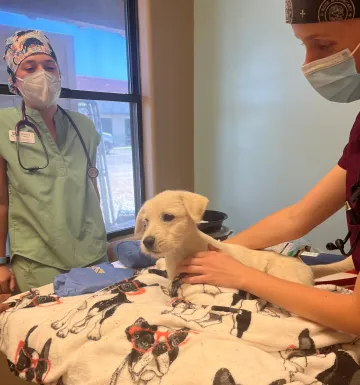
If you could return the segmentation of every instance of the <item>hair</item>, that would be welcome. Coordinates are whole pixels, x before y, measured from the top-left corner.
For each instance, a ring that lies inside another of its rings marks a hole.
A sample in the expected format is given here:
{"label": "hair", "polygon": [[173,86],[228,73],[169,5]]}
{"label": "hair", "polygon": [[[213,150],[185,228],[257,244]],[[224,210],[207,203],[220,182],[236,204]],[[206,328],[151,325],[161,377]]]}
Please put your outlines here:
{"label": "hair", "polygon": [[7,67],[7,71],[9,75],[10,75],[13,82],[14,84],[16,81],[16,77],[12,70],[11,71],[10,67]]}

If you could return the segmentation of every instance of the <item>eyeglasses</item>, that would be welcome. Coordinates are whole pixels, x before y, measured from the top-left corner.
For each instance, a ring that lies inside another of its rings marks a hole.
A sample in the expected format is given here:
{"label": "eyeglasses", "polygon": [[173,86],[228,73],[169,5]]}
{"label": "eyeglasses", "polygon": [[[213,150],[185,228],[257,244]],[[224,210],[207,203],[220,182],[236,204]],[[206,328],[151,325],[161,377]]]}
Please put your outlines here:
{"label": "eyeglasses", "polygon": [[19,374],[26,374],[31,371],[34,378],[36,376],[36,371],[39,365],[43,365],[42,368],[44,373],[42,376],[41,381],[44,382],[51,368],[51,364],[50,360],[41,358],[36,359],[31,356],[27,351],[25,347],[25,341],[20,341],[16,352],[15,359],[15,365],[13,369]]}
{"label": "eyeglasses", "polygon": [[113,286],[112,291],[117,291],[127,295],[139,295],[145,293],[145,287],[139,287],[138,282],[135,280],[130,280],[126,279],[120,283]]}
{"label": "eyeglasses", "polygon": [[[131,326],[128,332],[129,332],[133,349],[141,353],[151,352],[158,346],[162,345],[162,347],[165,347],[168,352],[176,347],[181,346],[187,343],[189,339],[188,337],[189,333],[198,334],[200,333],[193,331],[189,329],[174,330],[166,331],[156,331],[148,328],[144,328],[137,326]],[[154,339],[151,343],[152,346],[146,349],[138,348],[137,342],[140,338],[139,333],[150,333]]]}
{"label": "eyeglasses", "polygon": [[[25,299],[29,299],[31,304],[35,307],[49,307],[58,305],[62,304],[62,302],[59,297],[55,296],[41,296],[38,290],[30,289],[31,290],[27,293],[19,297],[19,303],[20,303]],[[30,304],[26,305],[29,306]]]}

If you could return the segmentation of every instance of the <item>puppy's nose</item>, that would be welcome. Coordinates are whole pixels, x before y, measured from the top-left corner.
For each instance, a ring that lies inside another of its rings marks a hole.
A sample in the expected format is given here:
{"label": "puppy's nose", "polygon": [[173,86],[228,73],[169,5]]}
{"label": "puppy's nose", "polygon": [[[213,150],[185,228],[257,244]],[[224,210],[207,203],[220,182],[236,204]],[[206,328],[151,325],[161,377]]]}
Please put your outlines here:
{"label": "puppy's nose", "polygon": [[155,237],[151,236],[146,237],[143,241],[143,243],[148,250],[151,250],[152,249],[154,245],[156,240]]}

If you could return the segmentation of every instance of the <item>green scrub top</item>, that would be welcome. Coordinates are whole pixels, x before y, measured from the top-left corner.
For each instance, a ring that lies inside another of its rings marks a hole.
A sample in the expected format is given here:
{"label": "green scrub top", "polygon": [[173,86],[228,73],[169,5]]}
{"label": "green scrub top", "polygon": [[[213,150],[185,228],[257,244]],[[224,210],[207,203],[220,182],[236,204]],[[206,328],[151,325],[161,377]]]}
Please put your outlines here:
{"label": "green scrub top", "polygon": [[[106,256],[106,232],[101,210],[96,191],[91,180],[87,175],[87,159],[78,136],[66,116],[59,110],[55,113],[56,143],[37,110],[27,108],[26,112],[31,122],[35,123],[39,130],[49,156],[49,167],[32,173],[21,168],[17,156],[16,143],[10,140],[10,132],[15,130],[16,123],[22,119],[20,108],[14,107],[0,110],[0,156],[4,158],[7,164],[7,170],[9,197],[9,231],[11,256],[18,255],[51,267],[66,270],[76,267],[84,267]],[[100,138],[92,121],[80,113],[67,111],[77,126],[83,138],[93,164],[96,164],[96,153]],[[35,137],[35,143],[20,142],[20,156],[24,167],[43,167],[46,163],[46,158],[38,136],[29,134],[31,138]],[[29,127],[23,128],[23,132],[33,132]]]}

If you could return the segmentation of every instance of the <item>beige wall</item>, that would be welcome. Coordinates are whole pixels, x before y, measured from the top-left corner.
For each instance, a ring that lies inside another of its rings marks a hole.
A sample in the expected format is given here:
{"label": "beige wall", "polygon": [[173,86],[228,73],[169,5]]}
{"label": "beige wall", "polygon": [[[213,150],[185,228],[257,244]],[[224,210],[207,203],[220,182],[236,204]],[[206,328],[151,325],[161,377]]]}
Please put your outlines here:
{"label": "beige wall", "polygon": [[194,97],[193,93],[194,85],[194,4],[193,0],[139,0],[140,36],[141,71],[142,83],[143,105],[146,194],[147,198],[165,189],[185,189],[190,191],[194,190]]}
{"label": "beige wall", "polygon": [[[304,47],[293,37],[291,27],[284,23],[284,1],[274,0],[195,0],[195,170],[196,190],[210,197],[213,206],[230,214],[229,222],[238,232],[274,211],[297,201],[338,161],[359,108],[359,104],[345,105],[332,104],[324,100],[311,89],[300,70],[304,55]],[[317,245],[323,247],[326,241],[343,235],[345,231],[342,211],[311,234],[310,239]]]}

